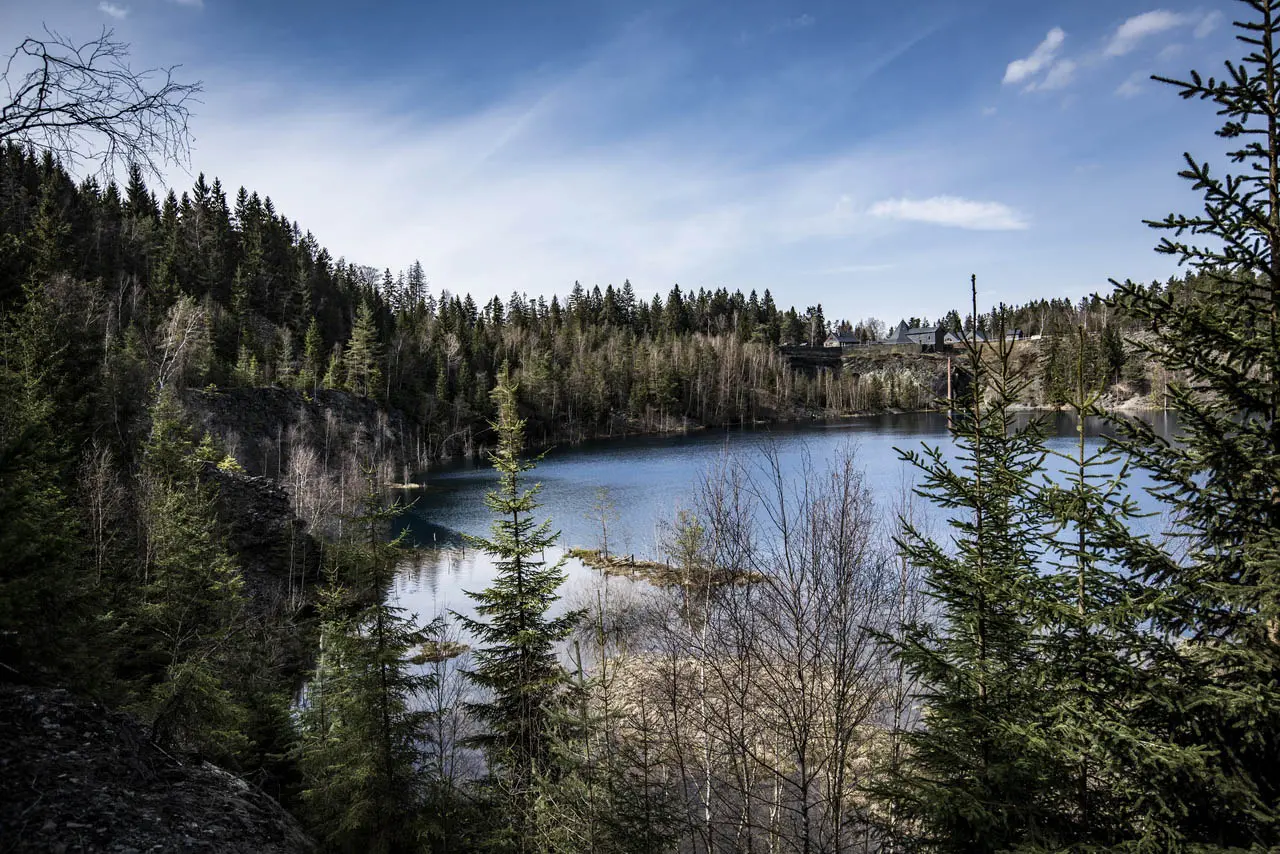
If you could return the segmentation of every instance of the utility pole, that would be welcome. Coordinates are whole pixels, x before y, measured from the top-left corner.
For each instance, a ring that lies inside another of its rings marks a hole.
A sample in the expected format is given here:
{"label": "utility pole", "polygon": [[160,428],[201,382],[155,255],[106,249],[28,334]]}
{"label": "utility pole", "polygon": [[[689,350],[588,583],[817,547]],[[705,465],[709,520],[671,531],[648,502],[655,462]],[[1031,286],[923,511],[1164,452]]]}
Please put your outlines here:
{"label": "utility pole", "polygon": [[948,412],[948,428],[950,431],[952,424],[953,397],[952,386],[952,358],[949,354],[947,357],[947,390]]}
{"label": "utility pole", "polygon": [[952,402],[953,398],[952,393],[952,357],[948,354],[947,361],[947,390],[948,410],[952,410]]}

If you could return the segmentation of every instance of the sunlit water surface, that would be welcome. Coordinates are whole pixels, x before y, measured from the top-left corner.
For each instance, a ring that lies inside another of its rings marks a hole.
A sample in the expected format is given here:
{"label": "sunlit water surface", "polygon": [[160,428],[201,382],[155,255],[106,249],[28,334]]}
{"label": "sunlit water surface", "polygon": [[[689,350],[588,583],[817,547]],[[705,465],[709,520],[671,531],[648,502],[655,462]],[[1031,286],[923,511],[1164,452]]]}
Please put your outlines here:
{"label": "sunlit water surface", "polygon": [[[819,469],[846,445],[852,445],[878,507],[886,514],[917,474],[898,452],[919,449],[925,444],[941,447],[949,457],[953,449],[944,412],[880,415],[838,422],[760,430],[709,430],[673,437],[616,439],[550,449],[530,477],[542,485],[540,519],[549,517],[560,534],[559,547],[546,551],[548,561],[558,560],[569,547],[598,547],[601,527],[589,518],[601,487],[607,489],[614,508],[609,530],[610,552],[661,559],[659,525],[692,503],[697,484],[725,453],[756,460],[765,446],[773,445],[788,477],[798,476],[806,455]],[[403,607],[425,619],[454,610],[471,614],[473,604],[465,592],[485,589],[495,576],[490,556],[466,544],[462,535],[486,535],[493,520],[483,498],[495,485],[494,471],[482,463],[470,461],[439,467],[421,476],[426,488],[409,493],[413,505],[403,514],[402,524],[422,550],[402,566],[393,593]],[[571,558],[564,563],[567,578],[559,608],[579,603],[598,573]],[[1071,454],[1077,442],[1075,418],[1065,415],[1049,416],[1049,449]],[[1159,509],[1141,489],[1147,482],[1140,475],[1131,482],[1135,497],[1145,510]],[[1166,436],[1176,428],[1171,416],[1158,413],[1145,416]],[[1101,443],[1102,424],[1086,423],[1087,443],[1096,449]]]}

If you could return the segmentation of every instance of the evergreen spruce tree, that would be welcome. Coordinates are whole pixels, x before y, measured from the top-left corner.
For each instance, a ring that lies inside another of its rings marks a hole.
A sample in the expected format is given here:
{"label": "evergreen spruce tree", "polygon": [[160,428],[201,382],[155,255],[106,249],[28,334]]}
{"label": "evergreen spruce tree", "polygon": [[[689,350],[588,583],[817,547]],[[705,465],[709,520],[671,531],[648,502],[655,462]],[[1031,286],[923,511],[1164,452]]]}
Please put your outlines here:
{"label": "evergreen spruce tree", "polygon": [[420,744],[426,734],[429,714],[421,710],[421,696],[431,688],[434,676],[410,661],[412,652],[426,641],[428,632],[388,598],[399,559],[403,534],[389,541],[388,526],[400,508],[382,508],[375,480],[370,473],[362,510],[344,526],[353,536],[331,548],[321,608],[321,649],[308,689],[298,753],[303,779],[302,798],[306,814],[328,850],[364,854],[418,850],[418,839],[428,818]]}
{"label": "evergreen spruce tree", "polygon": [[1044,737],[1038,748],[1055,759],[1046,763],[1034,796],[1049,806],[1042,818],[1040,840],[1019,850],[1174,850],[1180,839],[1151,782],[1195,769],[1200,761],[1194,751],[1163,743],[1159,716],[1153,714],[1146,676],[1174,653],[1171,643],[1147,629],[1161,599],[1122,564],[1132,528],[1141,514],[1131,493],[1130,466],[1113,447],[1091,448],[1086,440],[1087,419],[1103,415],[1097,406],[1102,393],[1092,388],[1085,330],[1077,328],[1073,386],[1066,403],[1076,422],[1077,439],[1072,452],[1052,452],[1061,469],[1057,478],[1044,482],[1038,496],[1051,517],[1054,529],[1047,537],[1046,574],[1036,658],[1047,709],[1045,721],[1034,731]]}
{"label": "evergreen spruce tree", "polygon": [[318,388],[324,366],[322,359],[322,353],[323,343],[317,322],[314,316],[310,320],[304,339],[302,356],[298,377],[298,385],[300,389],[309,394],[314,395]]}
{"label": "evergreen spruce tree", "polygon": [[83,596],[90,591],[77,589],[77,565],[81,556],[78,526],[66,488],[68,453],[58,438],[54,393],[59,379],[50,376],[59,350],[48,300],[41,289],[28,286],[24,306],[0,331],[0,438],[0,680],[40,681],[65,674],[80,636]]}
{"label": "evergreen spruce tree", "polygon": [[236,363],[234,367],[233,377],[236,384],[243,387],[254,387],[260,385],[261,375],[258,359],[256,355],[247,344],[242,343],[239,348]]}
{"label": "evergreen spruce tree", "polygon": [[196,750],[228,760],[245,747],[242,730],[244,710],[231,688],[237,663],[237,642],[243,627],[244,600],[239,569],[225,549],[208,487],[200,482],[197,449],[170,390],[163,390],[151,412],[152,424],[143,457],[143,526],[146,543],[138,603],[126,626],[133,631],[136,664],[142,665],[141,684],[134,707],[150,723],[159,742]]}
{"label": "evergreen spruce tree", "polygon": [[1038,540],[1046,521],[1033,496],[1033,481],[1046,456],[1038,423],[1016,427],[1011,407],[1021,385],[1012,368],[1012,347],[1002,340],[989,348],[973,336],[964,341],[970,382],[966,404],[951,413],[951,432],[958,450],[955,464],[937,446],[901,454],[920,474],[918,492],[949,515],[950,545],[926,537],[905,520],[898,542],[905,557],[927,571],[927,592],[936,602],[937,619],[908,625],[894,645],[897,657],[922,688],[922,728],[906,734],[907,757],[882,785],[888,836],[914,851],[995,852],[1038,841],[1044,814],[1053,807],[1041,798],[1040,779],[1054,774],[1042,745],[1043,704],[1035,673],[1036,601],[1043,587],[1036,570],[1043,552]]}
{"label": "evergreen spruce tree", "polygon": [[1154,340],[1133,342],[1173,377],[1168,398],[1181,417],[1178,442],[1165,441],[1140,422],[1121,422],[1125,449],[1158,485],[1154,492],[1176,519],[1177,557],[1135,540],[1126,559],[1166,600],[1155,625],[1179,643],[1179,657],[1150,672],[1153,699],[1165,713],[1166,743],[1198,752],[1200,767],[1150,781],[1182,835],[1178,845],[1270,849],[1280,845],[1280,52],[1280,5],[1273,0],[1242,0],[1248,18],[1234,25],[1247,54],[1240,62],[1227,62],[1225,78],[1158,79],[1176,87],[1183,99],[1209,101],[1223,120],[1217,135],[1235,146],[1227,155],[1239,170],[1221,174],[1188,154],[1181,174],[1204,198],[1202,213],[1171,216],[1149,225],[1169,232],[1156,249],[1195,270],[1181,298],[1170,289],[1144,288],[1129,281],[1118,287],[1114,303],[1149,326]]}
{"label": "evergreen spruce tree", "polygon": [[372,310],[367,301],[361,301],[355,324],[347,344],[344,360],[346,387],[354,393],[372,397],[377,395],[381,387],[380,350],[378,342],[378,333]]}
{"label": "evergreen spruce tree", "polygon": [[331,353],[324,373],[321,380],[321,387],[328,389],[337,389],[343,387],[343,357],[341,344],[337,344]]}
{"label": "evergreen spruce tree", "polygon": [[41,182],[40,201],[27,238],[32,258],[32,275],[34,280],[42,285],[54,275],[67,269],[69,265],[71,227],[63,217],[59,186],[66,179],[59,169],[49,171]]}
{"label": "evergreen spruce tree", "polygon": [[494,559],[498,575],[490,588],[470,595],[477,602],[475,619],[457,614],[462,624],[481,644],[475,653],[476,667],[466,675],[489,696],[470,707],[488,730],[474,741],[488,755],[492,780],[510,820],[497,827],[491,841],[495,850],[531,851],[536,828],[536,792],[539,779],[553,773],[551,729],[554,705],[565,684],[567,675],[556,659],[556,645],[569,636],[578,615],[572,612],[551,619],[547,612],[558,598],[558,591],[565,577],[561,562],[547,566],[541,554],[558,540],[549,519],[539,523],[534,520],[540,484],[525,488],[524,476],[535,464],[522,458],[524,422],[518,415],[516,388],[505,365],[492,395],[498,414],[493,426],[499,442],[490,459],[498,474],[499,485],[485,500],[495,517],[490,538],[471,538],[474,543]]}

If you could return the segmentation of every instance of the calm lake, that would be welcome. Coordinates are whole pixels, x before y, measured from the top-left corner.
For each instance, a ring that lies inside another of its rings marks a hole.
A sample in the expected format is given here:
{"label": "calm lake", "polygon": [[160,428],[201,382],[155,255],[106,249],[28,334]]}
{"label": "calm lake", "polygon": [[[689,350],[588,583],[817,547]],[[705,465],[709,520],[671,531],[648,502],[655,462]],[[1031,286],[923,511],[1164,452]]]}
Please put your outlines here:
{"label": "calm lake", "polygon": [[[919,449],[923,443],[951,449],[946,413],[913,413],[875,416],[814,425],[774,427],[768,430],[707,430],[680,436],[615,439],[550,449],[530,477],[543,485],[539,518],[550,518],[561,534],[559,551],[547,550],[547,560],[556,560],[568,547],[599,547],[600,525],[588,518],[601,486],[607,489],[615,508],[609,531],[610,552],[660,559],[658,523],[672,519],[680,506],[689,506],[697,483],[723,453],[758,455],[762,446],[773,442],[787,472],[797,472],[806,452],[819,467],[845,444],[852,444],[875,498],[885,512],[914,476],[914,470],[900,459],[896,449]],[[452,609],[470,614],[470,603],[464,591],[485,589],[495,572],[487,555],[465,544],[462,534],[486,535],[492,520],[483,498],[495,484],[494,471],[481,462],[471,461],[431,469],[423,478],[427,488],[411,493],[414,503],[402,517],[411,538],[424,548],[422,555],[404,564],[393,593],[403,606],[425,619]],[[1076,442],[1075,418],[1064,414],[1050,417],[1050,449],[1070,453]],[[565,601],[571,602],[598,574],[572,558],[566,563]],[[1165,436],[1174,429],[1174,416],[1162,413],[1143,415]],[[1102,424],[1088,423],[1085,430],[1093,446],[1100,444]],[[1132,481],[1141,505],[1154,509],[1154,502],[1141,493],[1144,478]]]}

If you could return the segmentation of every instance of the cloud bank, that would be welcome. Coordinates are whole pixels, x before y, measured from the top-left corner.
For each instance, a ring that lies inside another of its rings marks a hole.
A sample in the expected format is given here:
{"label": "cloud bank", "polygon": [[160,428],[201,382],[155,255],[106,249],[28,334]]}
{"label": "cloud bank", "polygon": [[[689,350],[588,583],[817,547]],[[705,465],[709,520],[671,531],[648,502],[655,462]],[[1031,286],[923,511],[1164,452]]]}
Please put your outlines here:
{"label": "cloud bank", "polygon": [[1153,10],[1127,19],[1118,27],[1109,40],[1103,51],[1104,55],[1110,57],[1118,57],[1130,53],[1144,40],[1151,36],[1189,24],[1194,20],[1193,16],[1162,10]]}

